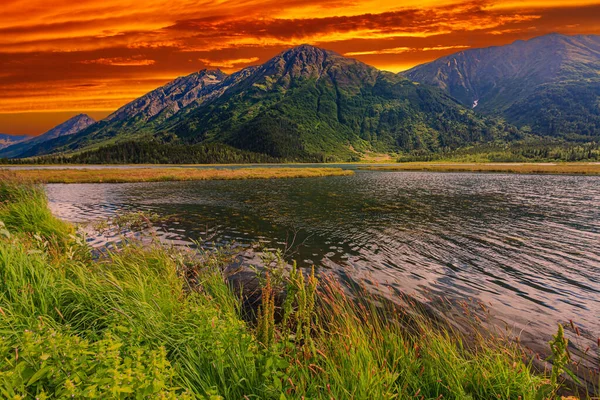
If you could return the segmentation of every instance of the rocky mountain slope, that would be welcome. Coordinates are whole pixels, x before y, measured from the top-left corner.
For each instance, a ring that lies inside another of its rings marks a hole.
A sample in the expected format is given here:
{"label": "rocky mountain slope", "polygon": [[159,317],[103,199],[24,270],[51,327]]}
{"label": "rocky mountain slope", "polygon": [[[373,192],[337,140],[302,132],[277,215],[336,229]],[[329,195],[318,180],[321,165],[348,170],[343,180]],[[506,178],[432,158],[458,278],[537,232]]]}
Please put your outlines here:
{"label": "rocky mountain slope", "polygon": [[39,143],[18,154],[18,158],[42,154],[57,151],[66,151],[91,147],[114,140],[147,138],[149,134],[154,133],[156,127],[173,115],[195,104],[199,104],[217,94],[218,90],[213,91],[216,85],[222,82],[228,76],[220,70],[203,70],[174,80],[163,86],[158,88],[123,106],[103,120],[88,128],[73,137],[56,140],[51,143]]}
{"label": "rocky mountain slope", "polygon": [[437,89],[416,84],[401,76],[380,70],[330,51],[307,45],[303,45],[281,53],[263,65],[250,67],[228,76],[219,71],[203,71],[174,81],[125,106],[107,118],[75,135],[40,144],[22,153],[20,157],[60,152],[80,152],[104,146],[118,146],[123,143],[152,141],[161,145],[210,145],[213,154],[219,146],[226,146],[225,152],[243,151],[286,160],[346,160],[359,158],[361,152],[373,150],[385,152],[420,149],[434,150],[511,137],[518,134],[514,129],[497,121],[480,117]]}
{"label": "rocky mountain slope", "polygon": [[509,122],[522,126],[529,126],[533,132],[541,135],[557,136],[579,140],[594,140],[600,138],[600,36],[594,35],[567,36],[558,34],[551,34],[524,41],[517,41],[510,45],[462,51],[414,68],[401,74],[414,81],[435,86],[445,91],[466,106],[481,112],[505,117]]}
{"label": "rocky mountain slope", "polygon": [[85,114],[79,114],[60,124],[46,132],[38,136],[32,137],[27,140],[16,143],[0,150],[0,157],[17,157],[35,147],[57,138],[64,137],[77,133],[95,123],[96,121],[87,115]]}
{"label": "rocky mountain slope", "polygon": [[183,140],[194,142],[220,142],[237,148],[284,158],[350,159],[358,151],[369,150],[386,151],[409,150],[421,148],[434,149],[488,140],[506,134],[501,127],[489,121],[485,122],[458,105],[455,101],[436,90],[415,84],[406,79],[332,52],[308,45],[303,45],[284,52],[262,65],[249,71],[246,77],[231,87],[213,101],[202,105],[181,118],[177,114],[163,127]]}
{"label": "rocky mountain slope", "polygon": [[4,148],[20,142],[22,142],[26,140],[31,139],[31,136],[25,135],[16,135],[4,134],[0,134],[0,150]]}
{"label": "rocky mountain slope", "polygon": [[221,82],[227,75],[219,70],[204,70],[182,77],[178,78],[164,86],[152,91],[145,95],[122,107],[107,117],[104,122],[127,121],[146,122],[158,117],[165,119],[176,113],[190,104],[202,99],[210,92],[209,88]]}

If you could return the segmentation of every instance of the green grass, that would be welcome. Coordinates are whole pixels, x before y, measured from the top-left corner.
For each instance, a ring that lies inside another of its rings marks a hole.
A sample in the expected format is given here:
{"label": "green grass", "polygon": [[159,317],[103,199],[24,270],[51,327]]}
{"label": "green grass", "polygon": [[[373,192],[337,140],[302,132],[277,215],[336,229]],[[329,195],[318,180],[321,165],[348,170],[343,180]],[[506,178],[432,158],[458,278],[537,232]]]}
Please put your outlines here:
{"label": "green grass", "polygon": [[0,174],[0,218],[9,230],[15,230],[24,233],[37,233],[49,239],[60,240],[68,239],[69,235],[76,233],[73,227],[53,217],[46,203],[45,193],[36,187],[11,178],[7,175]]}
{"label": "green grass", "polygon": [[[42,189],[25,184],[2,181],[0,185],[0,219],[7,227],[0,231],[0,398],[61,398],[326,399],[532,399],[557,388],[548,386],[548,377],[534,374],[517,345],[481,335],[467,346],[458,334],[422,316],[411,308],[402,308],[361,295],[352,301],[334,279],[306,276],[294,268],[282,283],[287,287],[285,300],[279,309],[272,300],[274,289],[269,278],[263,289],[263,302],[255,325],[241,319],[241,302],[231,291],[219,268],[227,261],[227,255],[191,253],[154,244],[143,246],[134,242],[94,260],[83,241],[72,234],[72,228],[50,215]],[[275,323],[275,313],[282,314],[282,321]]]}

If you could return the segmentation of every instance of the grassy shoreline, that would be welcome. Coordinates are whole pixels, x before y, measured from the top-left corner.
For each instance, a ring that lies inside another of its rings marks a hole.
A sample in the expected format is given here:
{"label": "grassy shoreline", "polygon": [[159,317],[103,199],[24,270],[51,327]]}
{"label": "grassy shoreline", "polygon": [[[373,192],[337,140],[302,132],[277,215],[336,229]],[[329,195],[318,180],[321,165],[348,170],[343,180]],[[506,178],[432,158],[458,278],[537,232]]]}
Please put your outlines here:
{"label": "grassy shoreline", "polygon": [[[9,399],[92,398],[235,399],[415,399],[553,399],[559,387],[560,368],[549,374],[536,375],[518,345],[493,336],[476,336],[472,346],[466,346],[460,335],[408,309],[375,301],[363,292],[352,302],[336,281],[293,270],[280,281],[267,275],[262,285],[262,304],[256,321],[248,324],[241,316],[241,300],[231,290],[220,271],[229,260],[225,254],[187,252],[155,244],[143,246],[132,241],[118,252],[108,252],[96,260],[72,226],[55,218],[48,209],[43,189],[24,182],[1,180],[0,185],[0,363],[0,396]],[[286,288],[284,302],[276,305],[273,299],[279,288]]]}
{"label": "grassy shoreline", "polygon": [[182,168],[129,168],[125,169],[113,168],[104,168],[102,169],[46,169],[12,170],[3,173],[12,175],[18,179],[39,183],[117,183],[140,182],[182,181],[205,180],[226,180],[304,178],[332,176],[343,176],[352,175],[354,172],[337,168],[252,168],[230,169],[204,169]]}
{"label": "grassy shoreline", "polygon": [[500,173],[533,174],[571,174],[594,175],[600,175],[600,163],[451,163],[429,162],[408,162],[404,163],[385,166],[379,166],[359,167],[358,170],[385,171],[415,171],[438,172],[477,172]]}

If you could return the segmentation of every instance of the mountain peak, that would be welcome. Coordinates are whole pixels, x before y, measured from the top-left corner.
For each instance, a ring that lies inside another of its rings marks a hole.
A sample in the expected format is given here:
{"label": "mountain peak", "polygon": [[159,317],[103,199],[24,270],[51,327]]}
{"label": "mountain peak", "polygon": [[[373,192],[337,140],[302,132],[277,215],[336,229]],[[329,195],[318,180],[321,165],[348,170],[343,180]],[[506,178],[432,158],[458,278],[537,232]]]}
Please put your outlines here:
{"label": "mountain peak", "polygon": [[344,58],[340,55],[332,51],[308,44],[303,44],[284,51],[274,58],[282,58],[286,60],[298,59],[302,62],[309,63],[319,62],[317,61],[323,60],[329,57],[335,57]]}
{"label": "mountain peak", "polygon": [[344,57],[336,52],[324,49],[308,44],[305,44],[288,49],[282,52],[270,60],[258,69],[258,74],[263,76],[269,76],[268,82],[279,81],[286,88],[294,79],[320,79],[326,76],[334,80],[344,75],[350,80],[356,80],[348,75],[351,75],[359,79],[371,77],[372,78],[377,74],[378,70],[354,59]]}
{"label": "mountain peak", "polygon": [[[485,96],[484,91],[495,91],[497,85],[485,85],[480,82],[490,82],[508,79],[523,79],[530,85],[558,79],[565,73],[575,69],[589,77],[597,77],[597,67],[600,61],[600,36],[594,35],[571,36],[553,33],[525,40],[519,40],[508,45],[469,49],[443,57],[432,62],[415,67],[402,74],[418,82],[432,84],[444,89],[454,86],[457,91],[450,93],[467,105]],[[481,90],[476,89],[481,85]]]}
{"label": "mountain peak", "polygon": [[31,139],[32,137],[28,135],[18,135],[4,134],[0,133],[0,150],[12,145],[15,144]]}
{"label": "mountain peak", "polygon": [[65,123],[71,121],[87,121],[92,123],[96,122],[93,118],[88,115],[84,113],[80,113],[82,114],[79,114],[66,121],[65,122]]}
{"label": "mountain peak", "polygon": [[205,69],[207,68],[200,70],[189,75],[177,78],[178,79],[189,79],[193,77],[214,77],[215,79],[222,80],[226,77],[227,77],[227,74],[220,70],[219,68],[215,69]]}
{"label": "mountain peak", "polygon": [[296,46],[284,51],[283,53],[290,53],[294,54],[305,53],[317,52],[328,53],[334,53],[335,55],[335,52],[316,46],[309,44],[303,44]]}
{"label": "mountain peak", "polygon": [[10,143],[4,148],[0,145],[0,157],[15,157],[33,147],[42,143],[61,137],[75,134],[97,122],[88,115],[83,113],[74,116],[40,135],[35,137],[26,137],[22,140],[16,142]]}
{"label": "mountain peak", "polygon": [[122,107],[110,115],[106,119],[107,122],[121,121],[136,117],[143,121],[147,121],[159,115],[166,119],[191,103],[199,100],[210,91],[210,88],[222,82],[228,75],[218,69],[214,70],[204,69],[185,76],[179,77],[163,86],[156,89]]}
{"label": "mountain peak", "polygon": [[82,130],[95,123],[96,121],[88,115],[83,113],[74,116],[41,135],[37,138],[44,138],[44,141],[47,140],[53,139],[57,137],[69,135],[76,133]]}
{"label": "mountain peak", "polygon": [[557,33],[553,33],[525,40],[520,40],[508,45],[465,50],[416,67],[402,74],[414,81],[435,86],[445,91],[468,107],[477,108],[477,111],[500,115],[518,126],[528,125],[540,134],[561,135],[571,134],[582,135],[597,131],[600,124],[597,109],[597,97],[600,92],[600,35],[581,35],[571,36]]}

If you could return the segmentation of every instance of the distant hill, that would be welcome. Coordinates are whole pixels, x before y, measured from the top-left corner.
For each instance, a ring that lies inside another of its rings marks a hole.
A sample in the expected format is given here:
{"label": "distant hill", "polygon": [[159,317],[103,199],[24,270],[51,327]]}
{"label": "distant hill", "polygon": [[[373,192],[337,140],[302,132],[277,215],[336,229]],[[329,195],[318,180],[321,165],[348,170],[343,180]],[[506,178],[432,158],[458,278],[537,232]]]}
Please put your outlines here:
{"label": "distant hill", "polygon": [[497,121],[480,117],[437,89],[416,84],[401,76],[379,70],[353,59],[309,45],[303,45],[283,52],[262,65],[247,68],[228,76],[220,71],[203,71],[178,79],[128,104],[107,118],[73,136],[60,138],[30,148],[18,156],[32,156],[60,152],[64,153],[90,151],[104,146],[103,154],[118,153],[121,160],[129,160],[128,153],[139,153],[148,146],[131,144],[136,142],[153,143],[153,152],[157,153],[156,146],[180,146],[177,151],[186,150],[185,145],[193,145],[188,151],[216,153],[220,145],[222,154],[236,153],[241,158],[255,153],[282,160],[309,160],[313,161],[357,159],[362,152],[369,150],[388,152],[419,149],[435,150],[494,140],[504,140],[519,134],[516,130]]}
{"label": "distant hill", "polygon": [[28,140],[22,141],[0,150],[0,157],[18,157],[25,153],[35,146],[42,144],[57,138],[72,135],[82,130],[95,123],[95,120],[85,114],[79,114],[62,123],[39,136],[29,138]]}
{"label": "distant hill", "polygon": [[156,89],[125,105],[94,125],[83,130],[73,137],[63,138],[47,143],[39,143],[22,152],[17,157],[23,157],[61,151],[68,151],[76,149],[84,149],[111,142],[115,140],[139,140],[142,136],[145,140],[152,135],[160,124],[173,115],[194,104],[200,103],[211,96],[214,87],[228,76],[220,70],[203,70],[184,77],[180,77],[165,85]]}
{"label": "distant hill", "polygon": [[32,138],[28,135],[16,135],[4,134],[0,134],[0,150],[4,148],[12,145]]}
{"label": "distant hill", "polygon": [[435,86],[443,90],[466,106],[487,114],[503,116],[509,122],[522,127],[528,125],[535,134],[584,141],[600,139],[600,36],[594,35],[567,36],[558,34],[551,34],[524,41],[517,41],[510,45],[462,51],[416,67],[401,74],[414,81]]}

